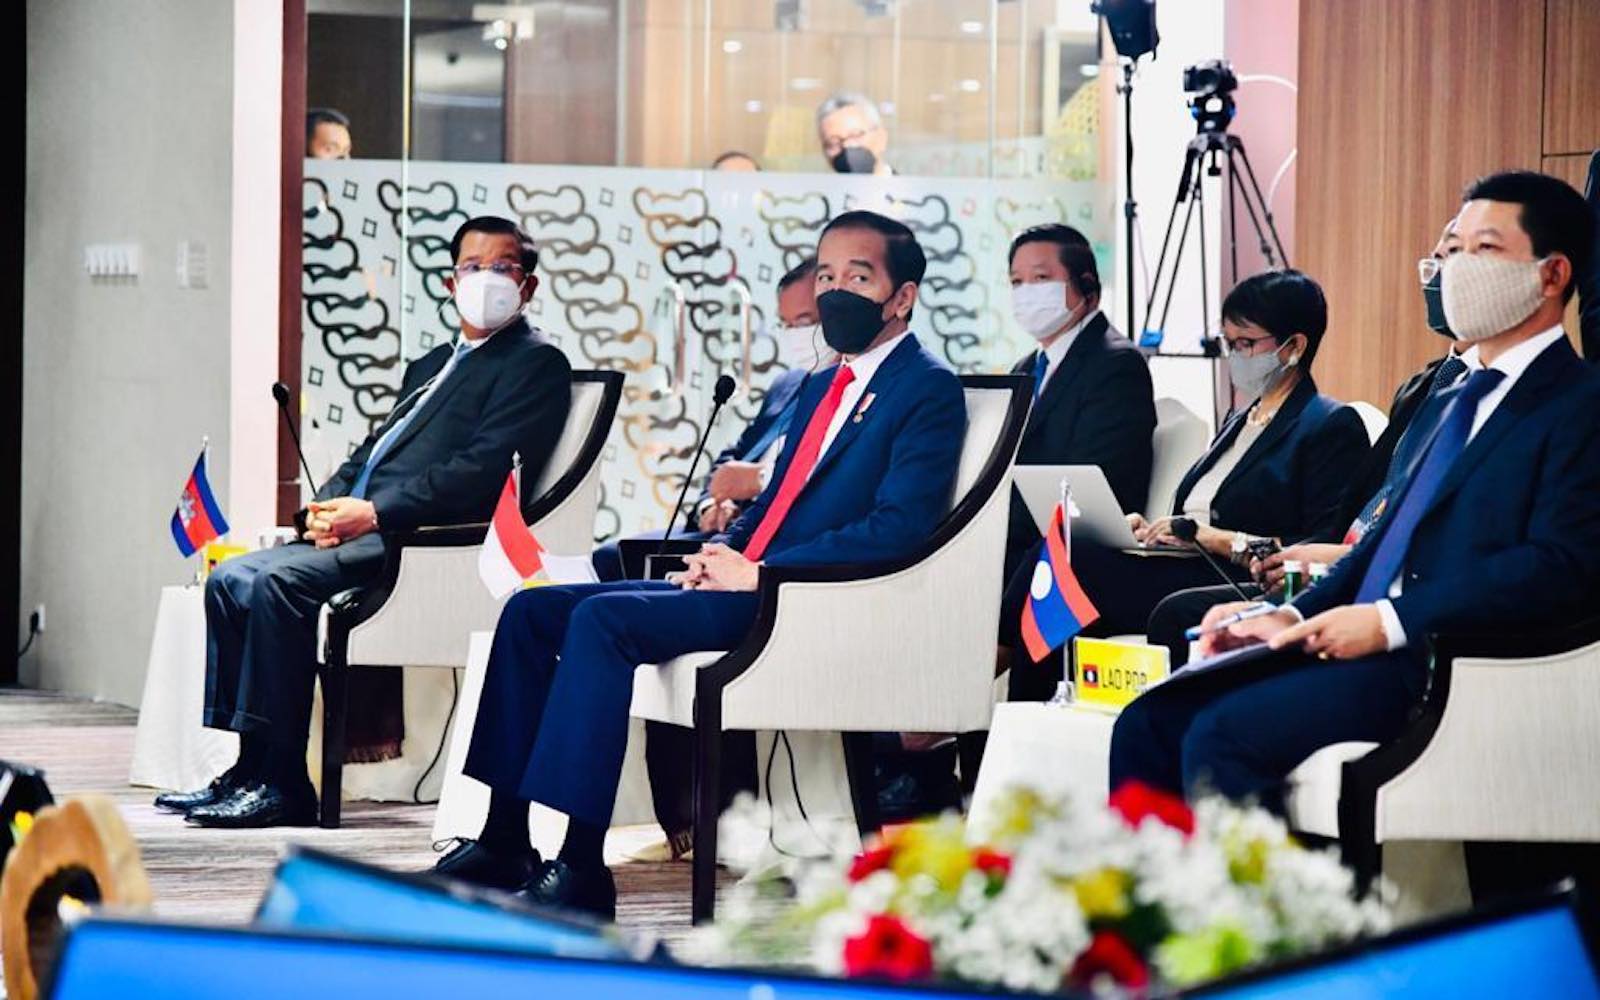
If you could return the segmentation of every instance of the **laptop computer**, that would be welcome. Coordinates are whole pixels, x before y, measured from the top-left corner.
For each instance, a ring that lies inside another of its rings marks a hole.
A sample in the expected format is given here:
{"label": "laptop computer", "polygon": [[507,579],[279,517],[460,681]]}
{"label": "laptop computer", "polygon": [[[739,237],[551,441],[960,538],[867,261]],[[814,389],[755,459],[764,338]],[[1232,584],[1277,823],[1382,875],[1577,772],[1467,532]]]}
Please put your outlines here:
{"label": "laptop computer", "polygon": [[1137,555],[1194,556],[1194,552],[1186,547],[1146,547],[1140,545],[1128,524],[1127,518],[1100,467],[1091,465],[1018,465],[1013,468],[1013,482],[1042,534],[1048,528],[1054,508],[1061,498],[1061,482],[1067,482],[1079,514],[1071,519],[1069,530],[1073,539],[1083,539],[1104,546]]}

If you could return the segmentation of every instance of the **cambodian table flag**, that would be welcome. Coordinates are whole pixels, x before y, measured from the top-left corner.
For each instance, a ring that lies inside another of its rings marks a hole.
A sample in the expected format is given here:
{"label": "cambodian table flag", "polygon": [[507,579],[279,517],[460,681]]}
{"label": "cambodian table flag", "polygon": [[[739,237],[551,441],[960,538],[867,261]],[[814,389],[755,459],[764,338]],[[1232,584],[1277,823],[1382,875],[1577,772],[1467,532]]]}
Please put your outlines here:
{"label": "cambodian table flag", "polygon": [[505,482],[480,553],[479,568],[481,580],[497,601],[521,587],[543,570],[544,549],[526,525],[520,510],[519,468],[514,467]]}
{"label": "cambodian table flag", "polygon": [[1029,598],[1022,611],[1021,634],[1030,655],[1035,662],[1040,661],[1099,618],[1099,613],[1083,590],[1071,568],[1068,549],[1065,502],[1056,505],[1031,582]]}
{"label": "cambodian table flag", "polygon": [[206,466],[208,446],[203,444],[202,451],[182,492],[171,520],[171,532],[179,550],[184,557],[191,557],[207,543],[229,532],[229,526],[220,509],[208,479]]}

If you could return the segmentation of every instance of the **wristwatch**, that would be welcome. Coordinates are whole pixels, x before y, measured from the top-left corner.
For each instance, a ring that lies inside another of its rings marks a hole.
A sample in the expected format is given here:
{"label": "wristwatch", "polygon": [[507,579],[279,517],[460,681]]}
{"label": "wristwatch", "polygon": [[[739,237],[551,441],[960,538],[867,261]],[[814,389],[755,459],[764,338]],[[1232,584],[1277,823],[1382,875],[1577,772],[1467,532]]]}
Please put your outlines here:
{"label": "wristwatch", "polygon": [[1242,531],[1235,531],[1230,546],[1231,558],[1237,563],[1244,564],[1248,561],[1250,545],[1258,539]]}

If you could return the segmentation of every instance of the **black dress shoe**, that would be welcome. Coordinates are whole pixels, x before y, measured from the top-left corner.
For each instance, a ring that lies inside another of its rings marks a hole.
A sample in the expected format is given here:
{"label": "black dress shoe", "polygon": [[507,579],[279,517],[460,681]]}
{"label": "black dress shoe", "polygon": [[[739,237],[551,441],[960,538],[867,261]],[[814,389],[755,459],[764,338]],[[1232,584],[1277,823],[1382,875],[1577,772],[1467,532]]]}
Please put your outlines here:
{"label": "black dress shoe", "polygon": [[535,875],[517,894],[519,898],[534,905],[577,911],[611,922],[615,920],[616,890],[612,872],[603,865],[583,869],[574,868],[564,861],[558,859],[544,862]]}
{"label": "black dress shoe", "polygon": [[154,805],[157,809],[177,813],[186,813],[197,807],[215,805],[239,787],[230,770],[212,781],[207,787],[195,791],[162,793],[155,798]]}
{"label": "black dress shoe", "polygon": [[237,789],[217,803],[192,809],[186,816],[187,821],[198,826],[216,828],[261,828],[281,826],[314,826],[317,821],[317,799],[310,785],[291,791],[281,786],[257,782]]}
{"label": "black dress shoe", "polygon": [[528,883],[538,871],[541,861],[538,852],[527,848],[520,853],[498,852],[485,847],[480,841],[463,838],[428,871],[432,874],[487,888],[514,890]]}

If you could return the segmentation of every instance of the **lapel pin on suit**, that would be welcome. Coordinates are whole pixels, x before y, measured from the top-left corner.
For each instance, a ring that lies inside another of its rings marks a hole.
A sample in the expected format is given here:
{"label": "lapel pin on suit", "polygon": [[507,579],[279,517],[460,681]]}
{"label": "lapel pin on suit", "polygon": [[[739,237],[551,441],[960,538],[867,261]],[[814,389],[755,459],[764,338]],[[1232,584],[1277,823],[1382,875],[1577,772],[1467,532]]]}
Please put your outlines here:
{"label": "lapel pin on suit", "polygon": [[853,417],[853,422],[860,423],[863,419],[866,412],[876,398],[876,393],[868,392],[864,396]]}

